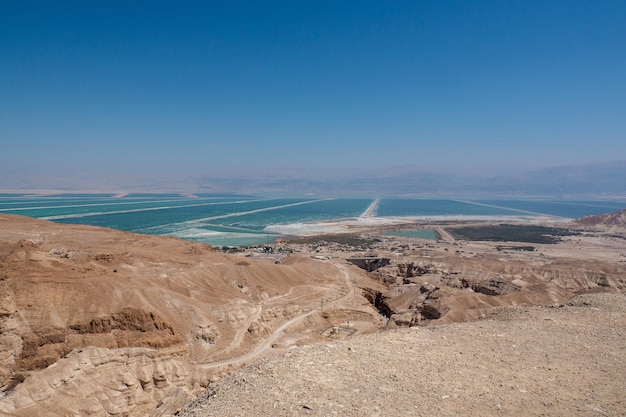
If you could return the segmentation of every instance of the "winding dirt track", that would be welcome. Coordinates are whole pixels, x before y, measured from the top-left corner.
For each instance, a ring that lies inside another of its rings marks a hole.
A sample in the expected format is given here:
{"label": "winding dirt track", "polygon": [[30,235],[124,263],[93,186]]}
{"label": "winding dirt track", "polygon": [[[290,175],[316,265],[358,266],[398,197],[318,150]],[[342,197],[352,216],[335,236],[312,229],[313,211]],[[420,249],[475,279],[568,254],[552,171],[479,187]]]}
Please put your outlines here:
{"label": "winding dirt track", "polygon": [[200,365],[200,368],[205,370],[210,369],[218,368],[230,365],[240,365],[266,352],[277,339],[281,336],[282,332],[292,325],[316,312],[318,310],[313,310],[303,313],[293,318],[274,331],[265,341],[260,344],[251,352],[247,354],[234,358],[217,362]]}
{"label": "winding dirt track", "polygon": [[[307,312],[302,313],[294,317],[282,325],[278,328],[252,351],[244,355],[238,357],[210,363],[202,364],[198,368],[205,370],[219,368],[231,365],[241,365],[265,353],[270,349],[272,344],[279,338],[286,329],[298,322],[315,313],[322,309],[314,309]],[[326,305],[338,302],[354,294],[355,290],[351,280],[349,272],[344,265],[338,264],[334,264],[341,272],[347,288],[345,294],[333,300],[326,301]]]}

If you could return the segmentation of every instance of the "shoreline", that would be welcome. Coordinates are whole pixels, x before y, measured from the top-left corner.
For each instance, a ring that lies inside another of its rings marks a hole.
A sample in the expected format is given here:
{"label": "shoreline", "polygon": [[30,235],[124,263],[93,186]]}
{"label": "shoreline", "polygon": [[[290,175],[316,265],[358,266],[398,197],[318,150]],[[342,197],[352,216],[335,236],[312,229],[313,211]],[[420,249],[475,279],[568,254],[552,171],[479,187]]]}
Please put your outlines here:
{"label": "shoreline", "polygon": [[559,218],[540,216],[490,216],[468,215],[439,215],[441,216],[365,217],[361,217],[314,222],[307,222],[268,226],[262,231],[272,234],[276,234],[280,237],[312,237],[330,234],[373,233],[387,231],[382,229],[388,228],[406,230],[412,226],[421,229],[430,226],[436,228],[442,225],[452,223],[465,224],[503,222],[520,223],[528,225],[537,224],[565,224],[575,220],[568,218]]}

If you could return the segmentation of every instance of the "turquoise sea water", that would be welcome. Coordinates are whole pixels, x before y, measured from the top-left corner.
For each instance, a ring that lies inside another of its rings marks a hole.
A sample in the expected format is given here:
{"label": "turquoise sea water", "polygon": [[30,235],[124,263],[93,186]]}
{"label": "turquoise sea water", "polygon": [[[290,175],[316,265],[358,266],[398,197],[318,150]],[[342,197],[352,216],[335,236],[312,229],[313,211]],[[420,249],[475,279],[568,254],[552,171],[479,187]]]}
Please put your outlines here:
{"label": "turquoise sea water", "polygon": [[[218,195],[204,194],[191,198],[173,194],[128,195],[121,197],[104,194],[37,196],[0,194],[0,213],[16,214],[52,220],[56,222],[94,225],[141,233],[172,236],[204,242],[214,245],[244,245],[272,242],[278,235],[267,230],[276,230],[276,225],[291,225],[290,230],[298,230],[299,225],[305,228],[306,223],[356,218],[365,212],[376,199],[274,198],[260,196]],[[395,199],[386,198],[379,201],[374,211],[375,217],[415,217],[433,220],[455,218],[500,218],[505,219],[509,216],[521,216],[525,217],[546,216],[574,218],[626,209],[626,200],[584,201],[478,199],[474,200],[433,198]]]}

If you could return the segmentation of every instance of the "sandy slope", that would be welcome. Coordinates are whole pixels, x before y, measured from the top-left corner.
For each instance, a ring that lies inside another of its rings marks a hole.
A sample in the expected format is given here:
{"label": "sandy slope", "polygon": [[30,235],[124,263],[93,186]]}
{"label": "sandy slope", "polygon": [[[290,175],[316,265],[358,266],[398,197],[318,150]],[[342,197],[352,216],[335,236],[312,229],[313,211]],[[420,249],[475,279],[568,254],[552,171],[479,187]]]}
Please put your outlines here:
{"label": "sandy slope", "polygon": [[594,294],[575,297],[571,302],[552,307],[503,308],[481,321],[424,328],[402,329],[298,348],[278,358],[268,360],[240,371],[233,376],[215,384],[200,398],[178,413],[179,417],[222,416],[332,416],[511,416],[626,416],[626,297],[622,294]]}

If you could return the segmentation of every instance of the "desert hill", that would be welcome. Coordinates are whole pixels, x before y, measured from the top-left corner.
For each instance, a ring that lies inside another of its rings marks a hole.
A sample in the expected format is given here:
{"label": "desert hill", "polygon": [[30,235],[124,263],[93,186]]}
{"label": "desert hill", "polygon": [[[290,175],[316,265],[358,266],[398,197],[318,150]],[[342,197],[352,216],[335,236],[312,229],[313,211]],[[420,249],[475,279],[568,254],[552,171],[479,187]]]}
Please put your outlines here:
{"label": "desert hill", "polygon": [[611,228],[619,230],[626,231],[626,209],[616,212],[603,214],[599,215],[590,216],[586,216],[575,220],[574,224],[581,226],[588,227],[600,227]]}
{"label": "desert hill", "polygon": [[[347,288],[348,282],[366,279],[359,271],[348,272],[329,263],[296,254],[291,255],[279,263],[217,253],[206,245],[172,238],[131,234],[103,228],[57,224],[18,216],[0,215],[0,385],[6,396],[0,399],[0,415],[40,416],[44,415],[143,415],[161,405],[162,410],[171,405],[168,401],[182,401],[215,378],[270,350],[280,350],[282,345],[271,341],[281,335],[292,343],[316,337],[331,325],[327,319],[333,310],[343,311],[342,302],[351,307],[346,311],[356,325],[363,319],[364,329],[377,327],[378,313],[359,293]],[[326,319],[319,310],[321,300],[326,300]]]}
{"label": "desert hill", "polygon": [[[549,369],[543,350],[556,354],[579,344],[590,352],[601,351],[605,367],[598,367],[591,352],[582,366],[594,373],[593,393],[600,393],[604,369],[623,369],[622,311],[610,303],[622,301],[625,288],[626,239],[592,230],[561,234],[561,229],[463,222],[434,225],[415,224],[410,227],[435,227],[442,238],[436,241],[385,236],[375,227],[356,229],[350,234],[280,242],[269,247],[224,254],[202,244],[173,238],[132,234],[104,228],[59,224],[17,216],[0,215],[0,416],[171,416],[195,395],[221,387],[215,384],[243,367],[275,355],[312,355],[311,366],[348,371],[354,367],[355,375],[340,376],[336,383],[358,387],[351,393],[337,390],[355,403],[377,397],[360,367],[370,368],[372,384],[397,360],[410,362],[418,359],[443,364],[436,370],[420,361],[410,373],[396,373],[399,383],[387,380],[375,386],[412,393],[405,378],[426,379],[423,390],[432,391],[427,382],[455,363],[450,361],[459,345],[442,342],[461,333],[460,343],[477,357],[493,348],[494,362],[484,361],[466,376],[460,367],[457,393],[442,393],[440,400],[458,395],[474,382],[483,382],[488,390],[500,392],[480,375],[497,375],[503,362],[507,370],[520,369],[524,393],[538,381],[540,390],[564,377],[583,374],[583,367],[551,378],[507,357],[528,352],[535,337],[543,340],[528,360]],[[266,370],[278,381],[285,381],[281,393],[267,393],[279,406],[291,392],[295,397],[333,378],[306,365],[301,368],[310,376],[291,372],[282,365]],[[377,415],[386,412],[385,400],[363,413],[319,406],[333,396],[323,390],[311,402],[286,404],[276,415],[315,414]],[[543,315],[553,310],[506,310],[516,306],[564,306],[574,296],[601,292],[597,309],[562,309],[564,316]],[[324,357],[324,345],[333,350],[342,339],[355,339],[344,346],[370,353],[357,359],[360,364],[335,362],[334,352]],[[461,238],[468,227],[474,228],[473,237],[497,227],[506,234],[504,243]],[[520,351],[497,351],[499,334],[508,334],[507,326],[517,329],[504,346],[526,346]],[[384,259],[380,268],[364,270],[346,259]],[[607,401],[603,390],[599,400],[588,404],[610,413],[621,406]],[[263,379],[263,388],[250,385],[248,408],[259,400],[255,390],[280,388]],[[591,327],[575,328],[577,320],[589,317],[589,325],[604,320],[596,335]],[[536,331],[552,320],[563,325],[545,331],[554,332],[553,340]],[[515,241],[530,231],[541,238],[535,243]],[[384,334],[378,331],[414,326],[422,330]],[[258,415],[254,412],[231,412],[226,407],[220,414]],[[557,235],[546,244],[542,236],[547,230]],[[446,336],[420,345],[426,335]],[[237,375],[248,375],[265,368],[253,367]],[[562,350],[548,348],[563,338]],[[302,390],[287,388],[303,380]],[[511,314],[523,320],[502,321]],[[191,415],[206,415],[205,411],[190,410]],[[427,395],[422,390],[405,398]],[[536,409],[548,414],[561,409]],[[574,360],[571,351],[561,362]],[[230,383],[243,386],[236,375]],[[443,390],[442,380],[434,388]]]}

